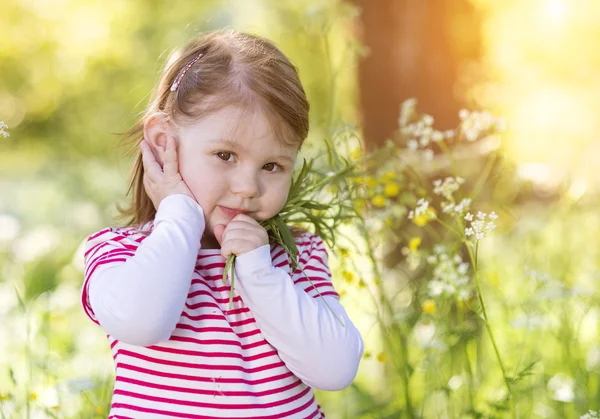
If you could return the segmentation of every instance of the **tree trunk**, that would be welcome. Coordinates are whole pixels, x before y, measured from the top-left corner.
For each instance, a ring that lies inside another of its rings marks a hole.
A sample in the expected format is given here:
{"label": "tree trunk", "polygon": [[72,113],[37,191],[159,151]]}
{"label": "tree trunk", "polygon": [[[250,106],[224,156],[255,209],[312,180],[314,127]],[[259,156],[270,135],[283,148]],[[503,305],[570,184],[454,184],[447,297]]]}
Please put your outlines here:
{"label": "tree trunk", "polygon": [[457,113],[460,108],[466,105],[465,90],[459,82],[470,68],[469,62],[480,57],[480,29],[474,9],[468,0],[354,0],[362,10],[359,23],[359,36],[369,53],[359,64],[360,99],[364,137],[369,148],[383,144],[397,128],[400,106],[404,100],[413,97],[419,101],[418,109],[435,117],[437,129],[455,128],[458,121]]}

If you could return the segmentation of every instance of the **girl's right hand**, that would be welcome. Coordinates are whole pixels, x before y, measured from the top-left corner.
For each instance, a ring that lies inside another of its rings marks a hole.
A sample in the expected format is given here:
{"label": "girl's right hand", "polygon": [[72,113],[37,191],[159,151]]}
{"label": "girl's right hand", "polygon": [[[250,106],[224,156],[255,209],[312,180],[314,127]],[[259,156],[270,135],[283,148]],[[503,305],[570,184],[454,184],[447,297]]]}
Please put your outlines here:
{"label": "girl's right hand", "polygon": [[183,179],[178,168],[178,159],[175,141],[173,137],[167,136],[166,150],[164,156],[164,164],[162,168],[157,161],[150,145],[145,139],[141,141],[140,145],[144,170],[143,182],[146,192],[157,210],[161,201],[166,197],[173,194],[184,194],[197,201],[195,197]]}

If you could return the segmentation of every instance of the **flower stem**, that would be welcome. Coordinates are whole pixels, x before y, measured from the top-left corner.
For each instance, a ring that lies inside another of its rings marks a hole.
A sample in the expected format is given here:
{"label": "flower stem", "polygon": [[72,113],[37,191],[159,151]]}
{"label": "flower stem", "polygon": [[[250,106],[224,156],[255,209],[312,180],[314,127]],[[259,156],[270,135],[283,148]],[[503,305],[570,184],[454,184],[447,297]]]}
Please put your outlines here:
{"label": "flower stem", "polygon": [[483,297],[481,283],[479,276],[478,263],[478,258],[479,242],[477,241],[475,245],[475,252],[473,253],[470,243],[467,243],[467,248],[473,267],[479,302],[480,302],[484,323],[492,344],[497,360],[501,370],[511,404],[511,413],[513,418],[516,418],[514,400],[510,384],[496,341],[489,322],[486,306]]}

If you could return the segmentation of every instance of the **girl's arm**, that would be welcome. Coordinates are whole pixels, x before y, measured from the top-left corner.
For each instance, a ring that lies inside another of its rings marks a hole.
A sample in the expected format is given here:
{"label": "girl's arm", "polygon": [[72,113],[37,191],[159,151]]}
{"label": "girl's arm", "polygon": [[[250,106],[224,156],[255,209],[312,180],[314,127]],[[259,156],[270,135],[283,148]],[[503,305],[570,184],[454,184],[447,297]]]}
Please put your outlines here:
{"label": "girl's arm", "polygon": [[114,338],[133,345],[146,346],[168,340],[178,321],[187,297],[205,223],[202,209],[193,199],[181,194],[175,194],[162,199],[155,218],[153,231],[141,243],[110,231],[92,237],[88,242],[86,256],[86,279],[83,292],[83,303],[91,318],[99,323],[107,333]]}
{"label": "girl's arm", "polygon": [[[237,257],[236,266],[236,288],[250,309],[267,341],[275,347],[288,368],[306,384],[322,390],[340,390],[349,385],[355,377],[363,351],[363,343],[360,333],[352,323],[344,309],[335,296],[324,296],[329,308],[321,297],[310,296],[304,289],[306,285],[294,284],[292,279],[284,270],[274,267],[271,260],[270,247],[267,245]],[[321,270],[326,269],[326,254],[323,249],[314,260],[314,264],[323,265],[315,268]],[[309,258],[304,268],[310,277],[310,265],[313,258]],[[334,311],[344,326],[335,317],[330,308]]]}

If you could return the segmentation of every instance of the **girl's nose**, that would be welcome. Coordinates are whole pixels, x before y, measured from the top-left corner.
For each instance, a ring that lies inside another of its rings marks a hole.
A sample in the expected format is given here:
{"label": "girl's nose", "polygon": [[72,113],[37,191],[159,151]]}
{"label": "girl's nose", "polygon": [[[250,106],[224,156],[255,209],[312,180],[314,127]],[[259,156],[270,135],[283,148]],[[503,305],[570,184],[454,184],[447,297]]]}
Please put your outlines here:
{"label": "girl's nose", "polygon": [[259,187],[258,179],[256,178],[256,174],[242,171],[238,171],[231,180],[231,189],[233,193],[247,199],[258,197],[260,188]]}

